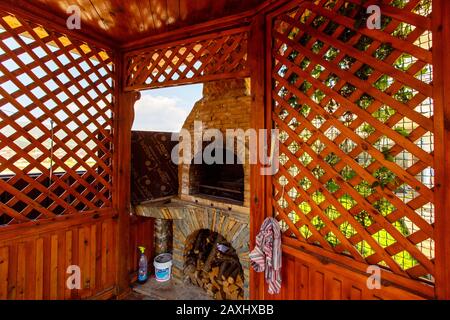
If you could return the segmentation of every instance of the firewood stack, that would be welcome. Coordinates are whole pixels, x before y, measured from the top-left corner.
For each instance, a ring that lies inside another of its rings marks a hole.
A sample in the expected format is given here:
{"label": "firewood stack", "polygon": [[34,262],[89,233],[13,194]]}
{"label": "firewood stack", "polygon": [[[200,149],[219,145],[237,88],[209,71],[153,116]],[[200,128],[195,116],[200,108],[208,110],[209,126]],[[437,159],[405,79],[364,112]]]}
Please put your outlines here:
{"label": "firewood stack", "polygon": [[204,289],[212,297],[217,300],[242,300],[244,297],[244,290],[243,271],[236,252],[225,239],[225,238],[217,233],[206,230],[200,230],[196,238],[188,243],[185,253],[185,265],[184,270],[185,280],[190,282]]}

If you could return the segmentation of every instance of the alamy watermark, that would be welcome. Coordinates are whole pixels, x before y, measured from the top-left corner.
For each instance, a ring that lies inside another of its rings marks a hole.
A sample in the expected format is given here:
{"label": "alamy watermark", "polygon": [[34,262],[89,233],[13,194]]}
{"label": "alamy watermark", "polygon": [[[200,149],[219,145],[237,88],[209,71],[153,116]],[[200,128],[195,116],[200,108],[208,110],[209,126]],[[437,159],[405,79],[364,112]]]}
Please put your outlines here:
{"label": "alamy watermark", "polygon": [[72,6],[67,7],[66,13],[70,15],[66,21],[67,28],[70,30],[80,30],[81,28],[81,10],[79,6],[75,5],[70,5]]}
{"label": "alamy watermark", "polygon": [[381,8],[377,5],[370,5],[367,9],[366,13],[370,15],[367,20],[366,24],[367,28],[371,30],[375,29],[380,30],[381,28]]}
{"label": "alamy watermark", "polygon": [[381,269],[379,266],[375,265],[370,265],[367,269],[367,273],[371,275],[368,278],[366,283],[369,290],[379,290],[382,288],[381,277]]}
{"label": "alamy watermark", "polygon": [[[240,129],[227,129],[224,134],[220,129],[206,129],[205,125],[200,121],[195,121],[194,126],[193,135],[188,129],[182,129],[180,133],[176,133],[172,134],[172,140],[179,143],[172,151],[171,157],[174,164],[178,165],[203,164],[211,165],[214,164],[242,164],[247,163],[252,165],[261,164],[260,175],[275,175],[279,170],[279,136],[280,134],[278,129],[266,130],[264,129],[260,130],[250,129],[246,130]],[[220,150],[227,150],[227,153],[220,152]]]}
{"label": "alamy watermark", "polygon": [[80,290],[81,288],[81,268],[77,265],[72,265],[67,268],[67,269],[66,273],[70,275],[67,279],[66,282],[66,287],[70,290]]}

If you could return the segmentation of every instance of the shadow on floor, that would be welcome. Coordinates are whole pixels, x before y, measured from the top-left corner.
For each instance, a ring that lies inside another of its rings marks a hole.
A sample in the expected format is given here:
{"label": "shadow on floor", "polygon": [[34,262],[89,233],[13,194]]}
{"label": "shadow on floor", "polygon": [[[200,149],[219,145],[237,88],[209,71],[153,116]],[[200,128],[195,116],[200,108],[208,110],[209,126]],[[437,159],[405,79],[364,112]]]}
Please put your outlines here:
{"label": "shadow on floor", "polygon": [[154,278],[150,278],[147,283],[143,285],[135,284],[132,289],[132,293],[125,300],[213,300],[204,290],[191,284],[186,284],[173,279],[164,283],[157,282]]}

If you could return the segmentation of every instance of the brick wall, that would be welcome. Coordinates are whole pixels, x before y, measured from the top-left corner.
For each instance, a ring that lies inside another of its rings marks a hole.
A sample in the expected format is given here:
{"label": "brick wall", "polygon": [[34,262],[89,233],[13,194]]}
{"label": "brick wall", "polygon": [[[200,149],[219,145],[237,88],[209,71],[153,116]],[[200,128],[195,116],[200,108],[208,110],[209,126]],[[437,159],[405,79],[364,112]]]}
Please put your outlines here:
{"label": "brick wall", "polygon": [[[212,129],[218,129],[223,132],[224,138],[227,129],[237,130],[238,129],[246,130],[250,128],[250,114],[251,98],[249,92],[249,81],[242,79],[234,79],[230,80],[212,82],[204,84],[203,98],[196,103],[192,111],[186,120],[183,128],[189,130],[193,138],[194,134],[194,121],[202,121],[204,126],[203,130]],[[179,192],[181,197],[190,195],[190,165],[181,165],[179,172],[179,176],[180,188]],[[244,184],[245,188],[244,197],[244,207],[250,207],[250,193],[249,178],[250,166],[247,161],[244,161]]]}

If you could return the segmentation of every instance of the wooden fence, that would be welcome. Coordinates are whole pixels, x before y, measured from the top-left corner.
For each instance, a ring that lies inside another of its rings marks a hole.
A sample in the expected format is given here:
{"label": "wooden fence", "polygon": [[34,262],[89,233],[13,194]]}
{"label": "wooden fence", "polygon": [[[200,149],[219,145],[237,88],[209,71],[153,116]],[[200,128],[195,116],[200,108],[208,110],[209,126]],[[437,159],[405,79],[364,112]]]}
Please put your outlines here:
{"label": "wooden fence", "polygon": [[[293,255],[292,247],[302,248],[295,257],[303,257],[301,250],[335,261],[364,272],[364,265],[379,265],[393,282],[399,282],[422,296],[433,295],[432,287],[435,275],[434,200],[434,121],[431,19],[431,1],[399,1],[381,3],[381,29],[372,30],[366,27],[368,3],[363,5],[358,1],[326,0],[313,2],[295,1],[269,15],[268,20],[268,92],[268,126],[280,129],[280,171],[270,181],[272,192],[267,204],[282,224],[286,255]],[[353,286],[340,280],[337,272],[326,276],[328,285],[335,280],[349,288]],[[349,296],[350,290],[340,292],[336,297]],[[362,281],[356,288],[365,287]],[[384,289],[380,295],[390,291]]]}
{"label": "wooden fence", "polygon": [[[42,26],[25,17],[1,10],[0,15],[0,293],[0,299],[66,299],[87,298],[95,296],[108,297],[114,295],[117,281],[117,213],[112,204],[113,165],[114,75],[114,67],[111,51],[80,41],[75,38]],[[79,266],[81,270],[81,290],[69,290],[66,285],[68,268],[73,265]]]}

